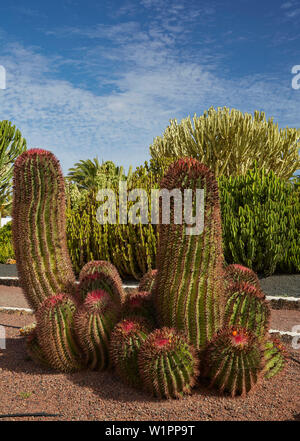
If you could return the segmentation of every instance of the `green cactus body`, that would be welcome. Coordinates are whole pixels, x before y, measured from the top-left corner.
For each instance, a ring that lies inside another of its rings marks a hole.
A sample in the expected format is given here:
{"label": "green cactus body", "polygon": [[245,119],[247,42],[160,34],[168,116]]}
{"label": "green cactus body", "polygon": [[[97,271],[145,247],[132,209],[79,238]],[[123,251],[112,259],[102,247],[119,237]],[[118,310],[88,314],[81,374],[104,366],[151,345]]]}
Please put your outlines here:
{"label": "green cactus body", "polygon": [[227,283],[231,283],[246,282],[259,288],[260,286],[258,277],[256,273],[252,270],[244,266],[237,264],[230,264],[225,268],[225,272],[224,276]]}
{"label": "green cactus body", "polygon": [[138,290],[140,291],[144,291],[151,292],[152,288],[153,288],[157,273],[157,270],[149,270],[142,278],[139,283]]}
{"label": "green cactus body", "polygon": [[153,299],[150,292],[142,292],[135,290],[128,295],[127,296],[125,302],[122,309],[122,315],[124,318],[137,316],[139,317],[143,317],[149,321],[153,326],[153,328],[156,323],[155,316],[155,311],[153,303]]}
{"label": "green cactus body", "polygon": [[171,224],[159,224],[159,244],[157,256],[157,273],[154,291],[154,299],[160,325],[172,327],[186,332],[190,342],[197,348],[203,347],[206,343],[221,326],[224,305],[222,275],[223,269],[222,237],[219,200],[217,183],[212,172],[205,166],[194,159],[184,158],[171,165],[160,186],[168,190],[179,189],[192,189],[195,197],[195,189],[204,189],[204,229],[201,234],[187,235],[185,225],[172,223],[174,219],[174,204],[171,203]]}
{"label": "green cactus body", "polygon": [[46,298],[58,292],[72,292],[75,283],[75,279],[67,249],[65,227],[65,204],[64,181],[59,162],[52,153],[38,149],[32,149],[21,154],[15,162],[14,171],[14,187],[12,215],[13,219],[12,228],[14,247],[20,283],[29,304],[35,311]]}
{"label": "green cactus body", "polygon": [[115,368],[117,375],[127,384],[140,389],[142,385],[138,365],[138,355],[141,345],[146,339],[150,331],[148,323],[145,319],[137,317],[121,320],[115,327],[111,335],[110,348],[110,357]]}
{"label": "green cactus body", "polygon": [[74,330],[81,348],[85,355],[85,359],[87,366],[94,370],[103,370],[110,367],[109,352],[109,344],[111,333],[115,325],[118,321],[120,317],[120,311],[112,301],[108,293],[102,290],[96,290],[88,294],[83,304],[76,310],[74,317]]}
{"label": "green cactus body", "polygon": [[272,336],[270,339],[265,342],[265,348],[264,355],[266,363],[264,370],[266,379],[270,379],[276,375],[283,372],[286,366],[286,362],[288,357],[284,346],[279,339]]}
{"label": "green cactus body", "polygon": [[262,376],[264,364],[263,347],[259,342],[255,335],[250,331],[239,327],[227,327],[218,331],[202,354],[203,376],[210,378],[210,387],[215,386],[221,393],[228,392],[233,396],[240,395],[245,396],[254,386]]}
{"label": "green cactus body", "polygon": [[268,303],[265,299],[265,296],[260,289],[246,282],[242,282],[240,283],[231,283],[227,289],[227,302],[225,308],[224,321],[224,325],[238,325],[244,328],[251,330],[257,337],[260,340],[264,339],[268,331],[270,318],[270,308]]}
{"label": "green cactus body", "polygon": [[83,302],[87,294],[92,291],[99,289],[106,291],[110,296],[113,302],[120,308],[124,302],[126,294],[123,288],[121,279],[116,268],[111,263],[104,261],[91,261],[84,266],[80,274],[77,292],[77,297],[79,301]]}
{"label": "green cactus body", "polygon": [[198,368],[199,364],[194,347],[188,343],[186,338],[182,333],[178,333],[175,329],[164,327],[161,329],[157,329],[150,334],[140,349],[138,357],[139,372],[142,379],[144,389],[155,397],[162,398],[180,398],[185,394],[189,394],[196,381],[199,372]]}
{"label": "green cactus body", "polygon": [[35,362],[37,364],[41,365],[45,367],[49,367],[49,363],[48,363],[39,343],[37,335],[36,328],[35,328],[28,334],[26,334],[26,349],[27,353],[31,360]]}
{"label": "green cactus body", "polygon": [[64,372],[71,372],[79,370],[83,367],[81,359],[81,352],[75,339],[73,327],[74,327],[74,314],[76,305],[69,295],[63,294],[58,294],[46,299],[39,308],[36,315],[37,319],[37,325],[36,330],[39,344],[47,362],[52,368]]}

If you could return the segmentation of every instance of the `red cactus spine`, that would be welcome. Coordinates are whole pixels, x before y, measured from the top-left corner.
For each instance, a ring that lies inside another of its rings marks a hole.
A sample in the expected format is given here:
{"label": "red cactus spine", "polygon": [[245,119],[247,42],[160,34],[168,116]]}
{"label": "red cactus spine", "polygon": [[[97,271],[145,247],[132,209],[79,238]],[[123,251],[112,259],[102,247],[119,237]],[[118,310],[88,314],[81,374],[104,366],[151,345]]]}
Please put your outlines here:
{"label": "red cactus spine", "polygon": [[84,302],[75,313],[74,318],[74,329],[80,346],[86,358],[86,362],[87,366],[94,370],[102,370],[106,369],[110,366],[109,353],[109,344],[111,333],[115,325],[118,321],[120,317],[120,311],[112,301],[108,293],[102,290],[97,290],[89,293]]}
{"label": "red cactus spine", "polygon": [[138,359],[139,371],[143,383],[144,389],[154,396],[160,398],[180,398],[185,394],[189,394],[196,381],[199,374],[199,362],[194,347],[188,343],[184,335],[175,331],[175,329],[165,328],[155,330],[149,335],[139,351]]}
{"label": "red cactus spine", "polygon": [[39,308],[36,315],[37,319],[37,325],[36,330],[39,344],[47,362],[52,368],[64,372],[71,372],[79,370],[83,367],[81,353],[74,334],[74,313],[77,306],[68,294],[58,294],[46,299]]}
{"label": "red cactus spine", "polygon": [[[193,190],[193,202],[197,189],[204,189],[204,228],[202,233],[191,235],[186,235],[186,225],[173,223],[174,213],[174,204],[171,204],[171,224],[159,224],[159,243],[157,257],[157,273],[154,291],[155,305],[160,325],[173,327],[179,330],[185,331],[190,341],[197,349],[204,346],[221,326],[224,306],[222,277],[224,261],[222,247],[222,236],[219,197],[217,183],[212,172],[204,165],[191,158],[185,158],[179,160],[170,166],[161,184],[161,188],[169,190],[180,189],[183,197],[183,190],[188,189]],[[196,215],[196,224],[200,223],[200,214],[199,211]],[[182,211],[184,220],[184,207]]]}
{"label": "red cactus spine", "polygon": [[19,277],[21,285],[27,300],[35,311],[46,298],[53,295],[57,292],[72,292],[75,280],[67,248],[66,238],[65,201],[64,180],[59,163],[53,154],[47,151],[39,149],[32,149],[21,154],[15,162],[13,184],[14,184],[12,217],[13,221],[12,227],[13,241]]}

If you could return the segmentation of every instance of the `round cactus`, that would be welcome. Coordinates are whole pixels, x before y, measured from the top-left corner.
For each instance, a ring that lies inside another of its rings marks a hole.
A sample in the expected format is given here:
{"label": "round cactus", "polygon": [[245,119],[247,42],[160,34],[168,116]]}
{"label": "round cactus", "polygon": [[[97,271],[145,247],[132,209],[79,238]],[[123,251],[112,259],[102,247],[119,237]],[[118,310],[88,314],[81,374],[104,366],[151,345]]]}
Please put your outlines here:
{"label": "round cactus", "polygon": [[85,362],[92,370],[104,370],[110,366],[109,357],[109,344],[111,333],[115,325],[118,321],[120,317],[120,310],[112,301],[108,293],[102,290],[96,290],[89,293],[84,302],[75,313],[74,318],[74,329],[80,346],[85,356]]}
{"label": "round cactus", "polygon": [[99,289],[105,290],[111,297],[115,304],[119,307],[124,303],[125,297],[125,292],[123,288],[121,279],[115,267],[111,263],[104,261],[91,261],[82,268],[79,278],[79,284],[77,288],[77,297],[81,303],[83,302],[87,294],[92,291]]}
{"label": "round cactus", "polygon": [[260,286],[259,280],[257,274],[252,270],[242,265],[238,264],[229,264],[225,269],[224,274],[225,280],[227,283],[238,282],[246,282],[259,288]]}
{"label": "round cactus", "polygon": [[246,282],[242,282],[238,283],[231,283],[227,289],[227,302],[225,308],[224,321],[224,325],[238,325],[254,332],[257,337],[261,340],[264,339],[268,330],[270,317],[270,308],[268,303],[265,299],[265,296],[260,289]]}
{"label": "round cactus", "polygon": [[126,299],[123,306],[122,311],[122,317],[124,318],[137,316],[141,317],[145,317],[151,323],[155,326],[156,322],[155,321],[155,311],[153,303],[153,299],[150,292],[142,292],[135,290],[129,294]]}
{"label": "round cactus", "polygon": [[74,336],[73,330],[74,324],[73,322],[76,305],[69,295],[61,293],[45,299],[39,308],[36,315],[37,321],[37,325],[36,330],[39,344],[44,354],[46,361],[52,368],[64,372],[73,372],[82,368],[81,353]]}
{"label": "round cactus", "polygon": [[117,374],[125,383],[134,387],[140,388],[142,385],[138,367],[138,353],[140,348],[150,331],[147,322],[144,318],[135,317],[133,318],[121,320],[115,327],[111,335],[110,348],[110,357],[115,368]]}
{"label": "round cactus", "polygon": [[280,373],[283,373],[284,369],[285,369],[288,356],[285,348],[281,341],[277,337],[271,336],[265,343],[265,348],[264,355],[266,362],[264,370],[266,379],[269,379]]}
{"label": "round cactus", "polygon": [[139,283],[138,290],[140,291],[144,291],[151,292],[152,288],[153,288],[157,273],[157,270],[155,269],[153,270],[149,270],[141,279]]}
{"label": "round cactus", "polygon": [[139,371],[143,382],[144,389],[154,396],[160,398],[180,398],[184,394],[191,393],[191,389],[195,384],[199,372],[198,368],[199,364],[194,347],[189,343],[184,335],[171,328],[164,327],[154,331],[149,335],[139,351],[138,360]]}
{"label": "round cactus", "polygon": [[209,343],[202,355],[203,376],[210,379],[210,387],[214,386],[218,388],[220,392],[228,392],[233,396],[240,395],[244,396],[251,390],[261,377],[264,364],[263,347],[259,342],[255,335],[249,330],[239,327],[232,326],[219,330],[218,332]]}

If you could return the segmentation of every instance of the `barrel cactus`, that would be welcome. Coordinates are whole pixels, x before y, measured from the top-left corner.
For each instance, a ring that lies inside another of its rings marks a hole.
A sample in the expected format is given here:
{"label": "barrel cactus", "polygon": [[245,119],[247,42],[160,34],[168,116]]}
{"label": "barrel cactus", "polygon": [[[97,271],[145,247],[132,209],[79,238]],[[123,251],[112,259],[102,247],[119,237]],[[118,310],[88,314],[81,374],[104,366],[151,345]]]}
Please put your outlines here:
{"label": "barrel cactus", "polygon": [[196,352],[193,346],[189,343],[184,335],[171,328],[164,327],[161,329],[156,329],[149,335],[139,351],[138,360],[139,370],[142,380],[144,389],[155,397],[162,398],[179,398],[186,394],[191,393],[191,389],[195,384],[200,371],[198,369],[199,363]]}
{"label": "barrel cactus", "polygon": [[225,272],[224,276],[227,283],[238,282],[246,282],[259,288],[260,286],[258,277],[256,273],[252,270],[242,265],[236,264],[230,264],[225,268]]}
{"label": "barrel cactus", "polygon": [[84,266],[79,277],[79,284],[77,288],[77,297],[82,303],[89,292],[99,289],[104,290],[109,293],[113,302],[119,307],[121,307],[125,299],[125,292],[122,285],[122,281],[115,267],[111,263],[104,261],[91,261]]}
{"label": "barrel cactus", "polygon": [[157,270],[153,269],[155,270],[149,270],[141,279],[139,283],[138,290],[141,291],[147,291],[151,292],[156,278],[157,272]]}
{"label": "barrel cactus", "polygon": [[144,318],[135,317],[121,320],[115,327],[111,335],[110,348],[110,356],[117,375],[128,385],[139,388],[141,387],[141,380],[138,367],[138,354],[141,346],[150,332],[150,328],[147,321]]}
{"label": "barrel cactus", "polygon": [[81,369],[83,366],[81,358],[81,351],[76,340],[74,333],[74,314],[76,309],[76,305],[69,295],[60,292],[59,294],[46,298],[39,308],[36,314],[37,322],[36,330],[39,344],[47,362],[53,369],[65,372],[73,372]]}
{"label": "barrel cactus", "polygon": [[203,376],[210,379],[210,387],[215,386],[221,393],[227,392],[233,396],[240,395],[244,396],[255,386],[262,375],[264,364],[264,358],[263,347],[254,334],[249,330],[240,327],[230,326],[220,330],[209,343],[202,355]]}
{"label": "barrel cactus", "polygon": [[232,283],[227,289],[227,301],[225,309],[224,324],[229,325],[239,325],[254,332],[257,337],[261,340],[265,338],[265,336],[268,331],[271,311],[268,303],[265,299],[265,296],[260,289],[246,282],[239,283]]}
{"label": "barrel cactus", "polygon": [[74,317],[74,329],[80,346],[85,356],[85,364],[93,370],[104,370],[110,366],[109,357],[109,345],[111,333],[115,325],[118,321],[120,317],[120,309],[112,301],[108,293],[102,290],[96,290],[89,293],[83,303],[76,311]]}
{"label": "barrel cactus", "polygon": [[277,337],[271,336],[265,343],[264,348],[265,346],[264,354],[266,362],[264,370],[266,379],[271,379],[276,375],[283,372],[286,367],[288,357],[287,352],[284,346],[281,341]]}
{"label": "barrel cactus", "polygon": [[146,318],[150,322],[154,325],[156,324],[155,315],[155,311],[153,303],[153,299],[150,292],[142,292],[135,290],[128,294],[123,306],[122,311],[122,315],[124,318],[137,316]]}

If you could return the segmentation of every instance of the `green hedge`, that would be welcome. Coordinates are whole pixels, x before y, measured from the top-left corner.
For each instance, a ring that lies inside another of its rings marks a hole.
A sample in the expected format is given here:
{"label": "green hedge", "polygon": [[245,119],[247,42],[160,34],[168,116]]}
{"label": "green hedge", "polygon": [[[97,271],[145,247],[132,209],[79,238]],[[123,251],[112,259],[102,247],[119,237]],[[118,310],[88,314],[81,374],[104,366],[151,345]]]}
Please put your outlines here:
{"label": "green hedge", "polygon": [[[269,275],[277,271],[292,273],[299,272],[300,268],[299,238],[300,234],[300,193],[294,185],[276,177],[273,172],[267,173],[261,170],[257,169],[248,171],[246,175],[233,178],[219,177],[219,184],[222,214],[223,237],[225,258],[228,263],[240,263],[258,272]],[[96,213],[98,204],[87,197],[80,208],[68,212],[68,227],[67,234],[69,247],[73,264],[77,274],[86,262],[92,259],[106,259],[116,265],[122,277],[129,276],[137,279],[149,269],[155,267],[155,256],[157,240],[157,234],[155,225],[99,225],[96,219]],[[152,186],[158,186],[157,180],[147,168],[141,167],[139,176],[130,184],[132,188],[146,188],[149,195]]]}
{"label": "green hedge", "polygon": [[300,188],[275,176],[274,172],[267,173],[257,167],[247,172],[245,176],[239,176],[230,178],[220,177],[219,186],[221,201],[223,236],[225,258],[228,263],[240,263],[256,271],[269,275],[276,271],[293,273],[300,271]]}
{"label": "green hedge", "polygon": [[1,228],[0,229],[0,263],[6,263],[8,259],[12,258],[13,260],[14,258],[14,252],[12,244],[11,222],[9,222]]}

